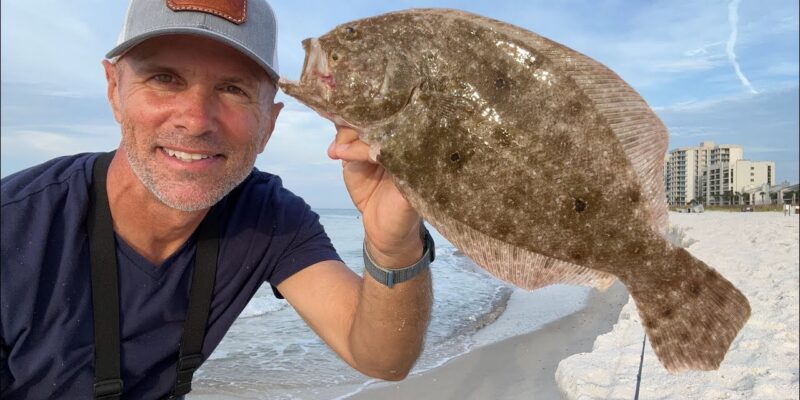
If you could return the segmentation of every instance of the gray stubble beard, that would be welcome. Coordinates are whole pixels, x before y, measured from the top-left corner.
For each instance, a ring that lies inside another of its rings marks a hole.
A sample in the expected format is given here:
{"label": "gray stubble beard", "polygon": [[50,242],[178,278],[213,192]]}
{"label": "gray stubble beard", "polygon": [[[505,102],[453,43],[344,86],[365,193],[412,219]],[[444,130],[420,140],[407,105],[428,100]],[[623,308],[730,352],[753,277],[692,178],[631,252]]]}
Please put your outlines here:
{"label": "gray stubble beard", "polygon": [[[171,185],[166,177],[161,176],[148,165],[147,160],[139,159],[134,151],[128,149],[137,149],[132,126],[128,124],[123,124],[122,142],[126,152],[127,160],[134,174],[147,189],[152,194],[161,202],[171,208],[186,212],[194,212],[210,208],[223,198],[235,188],[251,173],[255,159],[254,145],[249,147],[247,153],[242,155],[253,159],[247,162],[248,168],[241,168],[241,170],[227,171],[225,175],[214,184],[211,189],[200,198],[190,199],[173,199],[165,193],[170,189],[164,185]],[[149,142],[147,147],[153,147]]]}

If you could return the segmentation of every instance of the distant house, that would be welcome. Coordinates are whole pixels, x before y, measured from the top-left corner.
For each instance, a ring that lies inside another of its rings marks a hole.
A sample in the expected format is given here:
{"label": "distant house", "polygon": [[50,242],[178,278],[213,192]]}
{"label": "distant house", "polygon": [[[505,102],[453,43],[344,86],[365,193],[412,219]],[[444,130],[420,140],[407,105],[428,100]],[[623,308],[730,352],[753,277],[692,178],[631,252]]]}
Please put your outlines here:
{"label": "distant house", "polygon": [[747,202],[742,204],[762,205],[771,204],[786,204],[797,205],[800,200],[800,184],[791,185],[788,181],[777,185],[764,185],[747,188],[742,192]]}

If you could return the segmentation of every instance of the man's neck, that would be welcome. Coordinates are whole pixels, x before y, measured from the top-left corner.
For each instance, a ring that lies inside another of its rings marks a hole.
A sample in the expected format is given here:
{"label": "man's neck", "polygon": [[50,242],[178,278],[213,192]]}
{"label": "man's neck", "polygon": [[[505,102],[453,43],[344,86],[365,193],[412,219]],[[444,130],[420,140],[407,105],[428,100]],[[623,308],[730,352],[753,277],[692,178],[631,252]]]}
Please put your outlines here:
{"label": "man's neck", "polygon": [[151,193],[134,174],[128,164],[124,149],[120,148],[109,166],[107,189],[114,230],[125,242],[154,265],[158,266],[178,249],[193,233],[207,213],[208,209],[195,212],[185,212],[166,206]]}

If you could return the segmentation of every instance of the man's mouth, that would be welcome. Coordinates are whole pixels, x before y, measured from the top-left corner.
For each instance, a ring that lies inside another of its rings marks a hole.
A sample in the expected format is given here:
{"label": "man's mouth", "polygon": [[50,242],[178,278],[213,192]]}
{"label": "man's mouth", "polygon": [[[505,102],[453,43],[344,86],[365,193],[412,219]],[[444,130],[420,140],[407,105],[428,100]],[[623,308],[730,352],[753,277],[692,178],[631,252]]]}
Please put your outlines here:
{"label": "man's mouth", "polygon": [[216,157],[216,155],[207,153],[192,153],[171,149],[165,147],[161,147],[164,153],[171,157],[173,157],[183,162],[189,163],[205,159]]}

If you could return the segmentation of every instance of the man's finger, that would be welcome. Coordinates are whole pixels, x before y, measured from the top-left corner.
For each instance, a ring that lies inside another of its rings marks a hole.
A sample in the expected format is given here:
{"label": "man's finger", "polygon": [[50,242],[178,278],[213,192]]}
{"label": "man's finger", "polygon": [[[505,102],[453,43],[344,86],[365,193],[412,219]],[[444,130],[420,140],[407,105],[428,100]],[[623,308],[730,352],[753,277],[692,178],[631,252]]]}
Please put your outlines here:
{"label": "man's finger", "polygon": [[370,146],[360,140],[356,140],[354,141],[341,144],[332,143],[328,150],[328,154],[330,158],[346,161],[364,161],[372,163],[377,163],[370,158]]}
{"label": "man's finger", "polygon": [[339,125],[336,125],[336,131],[337,129],[336,137],[334,141],[336,144],[340,144],[349,143],[358,140],[359,135],[358,131],[352,128]]}

